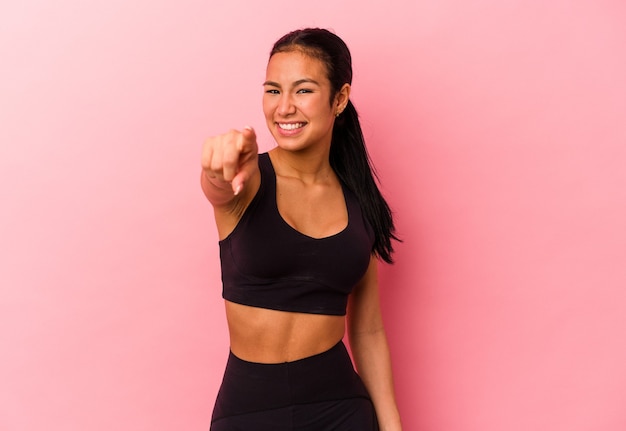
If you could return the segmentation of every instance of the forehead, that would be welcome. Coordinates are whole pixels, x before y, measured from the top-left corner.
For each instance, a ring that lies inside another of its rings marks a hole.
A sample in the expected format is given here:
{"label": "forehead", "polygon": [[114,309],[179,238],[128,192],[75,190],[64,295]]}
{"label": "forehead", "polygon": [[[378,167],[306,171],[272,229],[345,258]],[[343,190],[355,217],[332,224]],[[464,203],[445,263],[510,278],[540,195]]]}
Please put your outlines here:
{"label": "forehead", "polygon": [[274,54],[269,60],[266,71],[266,78],[272,81],[288,83],[297,81],[305,78],[309,78],[321,83],[324,82],[329,84],[326,67],[322,61],[298,50],[282,52]]}

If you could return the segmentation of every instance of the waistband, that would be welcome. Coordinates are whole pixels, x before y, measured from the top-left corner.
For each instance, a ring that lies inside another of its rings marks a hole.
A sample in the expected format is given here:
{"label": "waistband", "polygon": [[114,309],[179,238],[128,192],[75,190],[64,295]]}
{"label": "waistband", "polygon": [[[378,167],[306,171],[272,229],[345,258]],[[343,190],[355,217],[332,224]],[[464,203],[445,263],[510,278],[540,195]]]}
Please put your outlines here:
{"label": "waistband", "polygon": [[214,419],[225,416],[319,402],[355,398],[370,398],[360,378],[354,370],[351,359],[342,341],[327,351],[295,361],[273,364],[249,362],[241,359],[230,353],[221,387],[217,398]]}
{"label": "waistband", "polygon": [[310,365],[322,361],[327,358],[349,356],[343,340],[340,340],[339,342],[329,349],[323,352],[292,361],[288,361],[276,363],[261,363],[250,361],[240,358],[230,351],[227,366],[230,365],[239,369],[254,370],[265,372],[275,372],[287,367],[296,369],[309,366]]}

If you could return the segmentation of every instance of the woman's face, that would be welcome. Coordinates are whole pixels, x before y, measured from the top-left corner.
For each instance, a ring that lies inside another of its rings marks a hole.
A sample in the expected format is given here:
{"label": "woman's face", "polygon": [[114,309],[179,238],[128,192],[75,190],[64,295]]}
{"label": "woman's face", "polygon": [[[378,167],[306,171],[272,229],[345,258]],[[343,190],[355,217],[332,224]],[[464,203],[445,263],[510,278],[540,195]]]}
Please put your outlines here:
{"label": "woman's face", "polygon": [[264,86],[263,109],[267,125],[279,147],[294,151],[307,149],[313,146],[330,146],[335,115],[344,99],[346,104],[350,86],[345,87],[334,99],[331,105],[331,84],[327,77],[326,66],[319,60],[296,50],[274,54],[270,59],[267,68]]}

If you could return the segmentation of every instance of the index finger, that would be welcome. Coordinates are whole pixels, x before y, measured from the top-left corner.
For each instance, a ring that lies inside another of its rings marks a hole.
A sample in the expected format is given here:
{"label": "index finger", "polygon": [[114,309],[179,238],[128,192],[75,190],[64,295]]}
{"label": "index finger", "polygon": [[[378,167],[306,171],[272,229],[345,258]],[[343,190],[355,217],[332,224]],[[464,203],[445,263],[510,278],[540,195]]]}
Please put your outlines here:
{"label": "index finger", "polygon": [[229,182],[232,181],[239,169],[241,148],[241,143],[243,140],[243,136],[239,131],[234,139],[234,142],[230,142],[225,145],[223,149],[222,160],[222,172],[224,180]]}

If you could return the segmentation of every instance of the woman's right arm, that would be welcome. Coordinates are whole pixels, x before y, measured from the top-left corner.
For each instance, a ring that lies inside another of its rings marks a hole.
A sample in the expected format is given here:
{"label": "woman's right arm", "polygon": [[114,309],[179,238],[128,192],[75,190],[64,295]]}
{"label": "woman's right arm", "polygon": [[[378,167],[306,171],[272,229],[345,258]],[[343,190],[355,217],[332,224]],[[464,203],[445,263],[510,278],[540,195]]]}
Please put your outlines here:
{"label": "woman's right arm", "polygon": [[202,151],[202,165],[201,184],[204,194],[213,206],[220,239],[224,238],[233,230],[247,206],[257,192],[260,182],[260,175],[258,165],[258,149],[255,132],[250,128],[246,128],[242,131],[232,130],[225,134],[212,137],[205,141]]}

